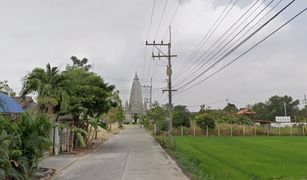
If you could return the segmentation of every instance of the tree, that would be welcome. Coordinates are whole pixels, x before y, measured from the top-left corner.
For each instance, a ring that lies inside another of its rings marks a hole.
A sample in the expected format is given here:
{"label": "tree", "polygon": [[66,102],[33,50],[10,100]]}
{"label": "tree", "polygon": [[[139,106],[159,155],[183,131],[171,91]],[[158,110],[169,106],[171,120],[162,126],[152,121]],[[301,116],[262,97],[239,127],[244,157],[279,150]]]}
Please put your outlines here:
{"label": "tree", "polygon": [[189,127],[190,127],[191,113],[189,111],[186,107],[187,106],[177,105],[179,106],[175,106],[173,112],[173,126],[176,127],[182,126]]}
{"label": "tree", "polygon": [[210,116],[211,115],[204,113],[200,113],[202,114],[198,114],[195,118],[196,124],[201,128],[204,130],[208,127],[210,129],[214,129],[215,127],[215,123],[214,118]]}
{"label": "tree", "polygon": [[167,116],[167,111],[164,107],[158,106],[155,107],[151,109],[150,110],[147,114],[147,118],[151,120],[158,126],[161,131],[167,131],[168,129],[168,122],[166,118]]}
{"label": "tree", "polygon": [[285,107],[286,105],[286,109],[287,115],[292,117],[293,120],[293,118],[295,113],[299,110],[298,106],[299,104],[299,100],[293,100],[292,97],[288,96],[278,96],[276,95],[271,97],[264,103],[256,103],[256,104],[252,106],[253,110],[257,113],[254,116],[255,118],[273,121],[275,120],[275,116],[284,116],[285,114]]}
{"label": "tree", "polygon": [[228,103],[226,107],[223,109],[226,113],[231,114],[232,114],[238,111],[238,109],[235,105],[235,104]]}
{"label": "tree", "polygon": [[267,120],[269,119],[269,115],[268,106],[267,104],[262,102],[259,102],[255,104],[252,107],[253,111],[254,111],[257,113],[254,115],[251,116],[255,118],[255,119],[262,120]]}
{"label": "tree", "polygon": [[15,96],[16,94],[12,88],[10,88],[9,84],[8,86],[8,81],[6,80],[2,81],[0,81],[0,92],[10,96]]}
{"label": "tree", "polygon": [[72,56],[71,59],[73,63],[72,67],[84,68],[85,71],[89,71],[92,67],[91,65],[87,64],[88,63],[88,59],[86,58],[81,59],[83,60],[78,59],[76,56]]}
{"label": "tree", "polygon": [[[114,98],[112,97],[112,93],[115,87],[104,82],[102,78],[98,75],[92,72],[87,72],[84,68],[74,67],[68,66],[62,75],[71,83],[70,86],[71,91],[70,95],[70,99],[69,110],[74,117],[74,122],[75,126],[87,130],[88,126],[88,117],[94,117],[102,114],[107,112],[111,107],[116,106],[116,102],[114,102]],[[80,118],[82,114],[82,120]]]}
{"label": "tree", "polygon": [[25,76],[22,89],[20,95],[23,97],[33,92],[37,93],[37,99],[39,104],[43,110],[43,114],[44,113],[52,114],[56,112],[67,112],[69,95],[69,82],[61,74],[58,67],[53,67],[48,63],[45,70],[41,68],[36,68],[31,72]]}
{"label": "tree", "polygon": [[121,106],[116,106],[118,107],[113,107],[104,115],[104,119],[106,119],[107,120],[109,124],[115,122],[119,122],[119,127],[122,127],[122,123],[124,119],[124,115],[123,110]]}
{"label": "tree", "polygon": [[305,106],[305,107],[299,110],[294,113],[294,119],[298,122],[307,122],[307,106]]}

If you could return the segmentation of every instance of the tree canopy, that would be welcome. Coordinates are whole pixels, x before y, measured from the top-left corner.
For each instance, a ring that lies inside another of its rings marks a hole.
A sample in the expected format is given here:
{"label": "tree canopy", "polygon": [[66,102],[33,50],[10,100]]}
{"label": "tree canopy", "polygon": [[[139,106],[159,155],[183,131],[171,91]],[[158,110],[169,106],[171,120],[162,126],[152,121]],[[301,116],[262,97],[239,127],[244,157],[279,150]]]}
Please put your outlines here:
{"label": "tree canopy", "polygon": [[9,85],[7,80],[3,80],[5,81],[0,81],[0,92],[10,96],[15,96],[16,94],[14,91]]}
{"label": "tree canopy", "polygon": [[189,127],[190,127],[191,113],[189,111],[186,106],[178,105],[179,106],[175,106],[173,112],[173,126],[176,127],[182,126]]}
{"label": "tree canopy", "polygon": [[271,97],[265,102],[260,102],[253,105],[252,109],[257,113],[253,116],[258,119],[265,120],[275,121],[275,116],[284,116],[285,114],[285,106],[287,115],[292,117],[293,118],[295,114],[299,109],[298,104],[299,106],[299,100],[293,100],[291,96],[278,96],[276,95]]}

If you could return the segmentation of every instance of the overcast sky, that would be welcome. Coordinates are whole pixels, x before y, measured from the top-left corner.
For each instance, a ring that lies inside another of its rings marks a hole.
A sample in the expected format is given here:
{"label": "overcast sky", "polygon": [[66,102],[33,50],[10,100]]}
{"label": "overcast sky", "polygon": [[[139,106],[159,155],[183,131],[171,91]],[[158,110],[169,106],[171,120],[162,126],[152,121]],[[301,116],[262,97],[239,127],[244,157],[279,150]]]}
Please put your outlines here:
{"label": "overcast sky", "polygon": [[[60,66],[63,70],[70,61],[70,56],[86,57],[94,67],[94,71],[101,75],[108,82],[115,85],[120,91],[123,102],[128,99],[134,75],[137,71],[143,85],[149,84],[149,78],[153,76],[154,100],[166,102],[166,94],[162,96],[162,90],[157,88],[166,87],[166,59],[152,61],[151,56],[152,47],[148,47],[145,56],[145,46],[153,4],[153,0],[0,0],[0,57],[1,61],[0,80],[8,80],[10,85],[15,91],[19,92],[22,85],[22,78],[35,67],[43,67],[49,62],[54,66]],[[216,75],[192,89],[174,96],[174,103],[187,105],[192,109],[197,109],[199,104],[205,104],[217,108],[225,106],[225,98],[240,107],[257,102],[265,100],[273,95],[288,95],[301,100],[307,92],[306,84],[307,70],[307,13],[305,13],[246,55]],[[182,0],[172,24],[172,52],[179,56],[173,60],[175,82],[184,83],[177,77],[186,75],[187,69],[178,70],[197,46],[203,36],[209,29],[230,0]],[[265,28],[243,46],[201,78],[205,77],[249,48],[290,18],[307,6],[307,0],[297,0],[290,7]],[[159,31],[158,26],[165,0],[156,0],[156,4],[148,40],[152,41],[157,33],[156,41],[160,41],[166,32],[172,16],[179,0],[169,0],[166,9]],[[254,1],[250,0],[239,0],[196,57],[204,52],[245,12]],[[284,0],[267,17],[271,16],[291,0]],[[260,1],[259,6],[260,10],[272,0]],[[273,7],[279,0],[275,0],[266,11]],[[190,69],[196,69],[200,64],[196,64]],[[149,95],[145,92],[144,97]],[[168,38],[163,39],[167,42]]]}

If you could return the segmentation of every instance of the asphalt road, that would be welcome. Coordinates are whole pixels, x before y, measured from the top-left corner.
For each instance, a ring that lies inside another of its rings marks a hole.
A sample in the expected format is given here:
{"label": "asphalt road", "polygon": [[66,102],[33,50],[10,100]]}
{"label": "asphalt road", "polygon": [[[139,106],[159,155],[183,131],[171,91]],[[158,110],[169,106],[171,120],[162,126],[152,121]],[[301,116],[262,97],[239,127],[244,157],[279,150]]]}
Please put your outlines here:
{"label": "asphalt road", "polygon": [[189,179],[181,171],[179,167],[168,157],[164,150],[160,148],[153,139],[144,129],[137,126],[128,126],[122,131],[108,140],[103,146],[96,151],[85,156],[79,159],[60,173],[55,179],[59,179],[64,180],[68,179],[79,180],[97,180],[95,179],[104,180],[184,180]]}

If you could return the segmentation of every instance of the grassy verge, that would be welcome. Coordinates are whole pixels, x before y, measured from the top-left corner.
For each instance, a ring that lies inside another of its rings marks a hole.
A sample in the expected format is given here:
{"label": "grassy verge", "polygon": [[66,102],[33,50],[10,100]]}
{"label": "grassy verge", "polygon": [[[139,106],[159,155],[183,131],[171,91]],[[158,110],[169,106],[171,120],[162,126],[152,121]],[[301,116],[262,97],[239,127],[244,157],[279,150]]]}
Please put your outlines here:
{"label": "grassy verge", "polygon": [[[192,174],[192,179],[307,179],[307,137],[215,137],[211,138],[197,137],[175,137],[175,145],[168,149],[168,153],[175,158],[184,169]],[[157,140],[162,146],[166,147],[167,143],[167,138],[163,137],[158,137]]]}

